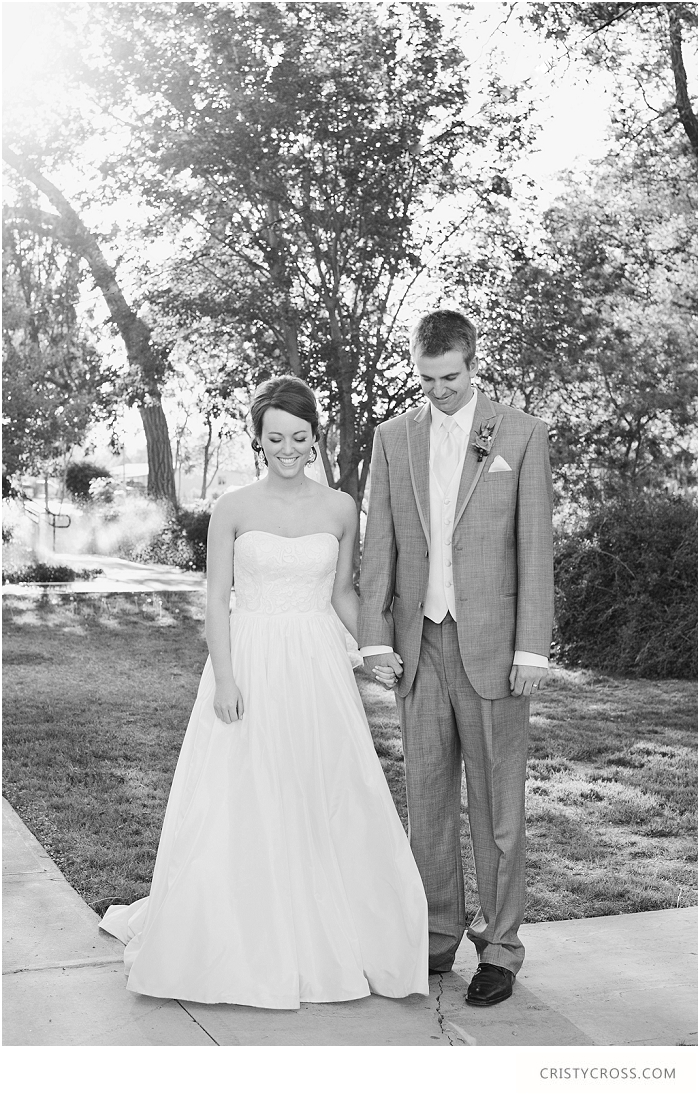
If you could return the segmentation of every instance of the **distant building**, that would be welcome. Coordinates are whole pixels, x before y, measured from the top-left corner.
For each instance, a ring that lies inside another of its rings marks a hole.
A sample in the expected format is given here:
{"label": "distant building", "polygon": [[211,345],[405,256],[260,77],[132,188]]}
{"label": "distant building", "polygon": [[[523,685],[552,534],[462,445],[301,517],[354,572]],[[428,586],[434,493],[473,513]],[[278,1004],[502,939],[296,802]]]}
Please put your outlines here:
{"label": "distant building", "polygon": [[139,463],[124,463],[112,466],[109,470],[110,477],[116,482],[128,487],[139,487],[145,490],[147,487],[149,466],[147,462]]}
{"label": "distant building", "polygon": [[[148,481],[148,462],[116,464],[108,471],[115,484],[146,490]],[[245,470],[224,468],[217,471],[207,491],[207,498],[214,499],[230,488],[244,486],[255,479],[253,474]],[[202,470],[196,469],[188,473],[178,469],[175,474],[177,497],[181,503],[193,503],[201,498]]]}
{"label": "distant building", "polygon": [[[226,468],[222,468],[217,471],[207,491],[207,498],[213,500],[231,488],[240,487],[252,482],[255,478],[254,474],[245,470]],[[201,498],[202,471],[198,468],[189,473],[176,474],[176,485],[179,500],[184,503],[194,502]]]}

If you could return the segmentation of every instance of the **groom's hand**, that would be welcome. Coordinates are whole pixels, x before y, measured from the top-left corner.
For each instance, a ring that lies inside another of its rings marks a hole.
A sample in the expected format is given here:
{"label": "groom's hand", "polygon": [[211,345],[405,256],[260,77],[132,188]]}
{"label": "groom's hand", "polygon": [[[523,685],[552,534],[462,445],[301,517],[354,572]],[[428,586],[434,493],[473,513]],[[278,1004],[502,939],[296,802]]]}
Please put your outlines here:
{"label": "groom's hand", "polygon": [[513,664],[509,678],[511,695],[517,697],[524,695],[528,696],[537,691],[544,682],[547,676],[547,669],[542,667],[523,664]]}
{"label": "groom's hand", "polygon": [[379,683],[389,689],[393,689],[403,672],[402,662],[400,657],[395,652],[388,652],[365,656],[363,661],[365,669]]}

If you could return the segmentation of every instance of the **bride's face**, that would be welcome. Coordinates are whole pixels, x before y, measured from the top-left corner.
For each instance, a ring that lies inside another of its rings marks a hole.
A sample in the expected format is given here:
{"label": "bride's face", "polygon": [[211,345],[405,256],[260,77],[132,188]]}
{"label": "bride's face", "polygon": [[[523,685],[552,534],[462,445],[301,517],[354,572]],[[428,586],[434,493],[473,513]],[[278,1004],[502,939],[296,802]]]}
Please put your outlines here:
{"label": "bride's face", "polygon": [[302,472],[306,463],[315,440],[310,423],[280,409],[271,408],[264,412],[260,441],[263,450],[265,454],[270,472],[288,479],[292,478]]}

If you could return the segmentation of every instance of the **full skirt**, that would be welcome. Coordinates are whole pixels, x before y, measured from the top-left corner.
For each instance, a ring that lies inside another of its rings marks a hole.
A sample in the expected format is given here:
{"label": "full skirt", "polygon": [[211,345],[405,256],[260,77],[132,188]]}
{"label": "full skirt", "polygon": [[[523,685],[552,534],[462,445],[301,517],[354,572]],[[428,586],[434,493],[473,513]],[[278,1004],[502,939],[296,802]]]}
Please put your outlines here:
{"label": "full skirt", "polygon": [[338,619],[331,612],[267,615],[235,610],[231,619],[232,664],[246,706],[242,721],[227,725],[214,716],[214,674],[207,660],[173,780],[157,856],[150,896],[129,906],[111,906],[99,926],[126,943],[127,988],[143,994],[208,1003],[233,1003],[272,1008],[298,1008],[300,1003],[352,1000],[373,993],[394,997],[428,993],[428,942],[427,905],[422,883],[375,751]]}

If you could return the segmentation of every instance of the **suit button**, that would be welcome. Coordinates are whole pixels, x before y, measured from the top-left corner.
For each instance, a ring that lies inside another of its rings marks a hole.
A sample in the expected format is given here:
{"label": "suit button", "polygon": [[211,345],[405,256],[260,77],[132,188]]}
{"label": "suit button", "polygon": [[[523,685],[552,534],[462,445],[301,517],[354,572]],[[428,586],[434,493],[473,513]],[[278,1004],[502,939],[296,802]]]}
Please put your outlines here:
{"label": "suit button", "polygon": [[418,604],[418,608],[421,609],[423,608],[423,602],[419,602]]}

